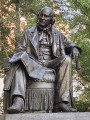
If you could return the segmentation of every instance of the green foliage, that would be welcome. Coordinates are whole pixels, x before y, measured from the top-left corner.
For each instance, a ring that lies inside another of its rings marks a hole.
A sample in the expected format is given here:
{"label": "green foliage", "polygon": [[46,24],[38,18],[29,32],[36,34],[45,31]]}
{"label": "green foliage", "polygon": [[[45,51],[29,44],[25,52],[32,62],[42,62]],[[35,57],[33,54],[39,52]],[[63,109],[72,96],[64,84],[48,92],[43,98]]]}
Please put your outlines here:
{"label": "green foliage", "polygon": [[[88,108],[89,106],[90,108],[90,0],[69,0],[67,1],[71,4],[70,5],[73,9],[74,10],[80,10],[81,15],[75,15],[74,18],[69,21],[70,25],[70,29],[74,29],[77,28],[77,24],[79,27],[80,28],[75,31],[77,32],[72,32],[71,36],[71,40],[75,43],[81,47],[82,51],[82,53],[80,59],[81,68],[80,71],[77,71],[82,79],[81,80],[82,85],[83,83],[84,88],[83,92],[80,96],[79,99],[80,99],[79,101],[76,97],[75,100],[73,101],[75,101],[77,109],[80,112],[84,112],[89,111]],[[81,89],[79,88],[81,87],[77,86],[77,90]]]}
{"label": "green foliage", "polygon": [[81,44],[82,52],[83,50],[82,55],[80,59],[82,68],[80,71],[80,72],[85,79],[85,81],[90,82],[90,42],[86,41],[87,42],[82,42]]}
{"label": "green foliage", "polygon": [[88,102],[80,100],[78,102],[77,98],[73,98],[75,99],[73,100],[76,106],[77,110],[77,112],[89,112],[88,106],[89,108],[90,106],[90,101],[86,101]]}
{"label": "green foliage", "polygon": [[10,31],[8,27],[7,29],[7,27],[4,23],[4,22],[3,18],[0,22],[0,27],[1,35],[0,39],[3,40],[4,40],[7,35],[8,35]]}
{"label": "green foliage", "polygon": [[78,85],[77,85],[75,89],[76,92],[80,90],[81,90],[82,87]]}
{"label": "green foliage", "polygon": [[90,1],[88,0],[84,1],[86,0],[72,0],[68,1],[73,9],[76,10],[78,9],[79,11],[80,9],[81,15],[74,16],[74,18],[69,22],[70,24],[70,28],[72,29],[76,27],[76,29],[78,24],[79,26],[79,30],[78,28],[76,32],[71,34],[71,40],[75,43],[80,46],[82,50],[82,54],[80,58],[81,66],[81,70],[79,72],[82,77],[85,83],[86,82],[90,82],[90,61],[89,63],[90,59]]}
{"label": "green foliage", "polygon": [[3,102],[3,100],[4,99],[0,98],[0,102]]}
{"label": "green foliage", "polygon": [[83,14],[86,16],[90,17],[90,13],[89,15],[90,11],[90,0],[68,0],[68,3],[69,1],[72,7],[72,8],[76,9],[74,10],[80,9],[80,10],[82,13]]}
{"label": "green foliage", "polygon": [[4,20],[5,15],[9,12],[7,6],[6,8],[6,4],[8,4],[8,3],[7,1],[5,5],[5,0],[4,0],[0,2],[1,3],[0,7],[1,5],[0,9],[1,13],[0,14],[1,15],[0,18],[0,44],[2,44],[2,41],[5,40],[5,37],[8,36],[8,35],[10,31],[8,27],[7,28],[7,23],[5,19]]}
{"label": "green foliage", "polygon": [[73,34],[75,33],[71,34],[71,40],[75,43],[81,47],[82,51],[82,53],[80,59],[81,69],[82,70],[78,71],[81,76],[85,82],[90,82],[90,78],[89,80],[90,76],[90,41],[89,40],[85,40],[86,38],[84,37],[86,37],[84,33],[85,32],[80,32],[78,29],[78,33]]}
{"label": "green foliage", "polygon": [[[4,0],[0,1],[0,16],[1,14],[0,19],[0,73],[4,72],[3,71],[3,58],[4,58],[8,57],[11,53],[12,49],[13,50],[9,45],[6,38],[8,36],[9,37],[10,30],[9,25],[11,25],[12,21],[15,21],[13,19],[15,14],[14,13],[14,9],[13,11],[9,9],[11,8],[9,7],[13,7],[12,2],[9,0],[5,1],[7,0]],[[1,77],[1,73],[0,75]]]}
{"label": "green foliage", "polygon": [[70,27],[71,29],[75,27],[77,25],[81,26],[82,27],[83,25],[83,30],[82,28],[81,33],[83,31],[86,37],[86,38],[90,39],[90,0],[69,0],[67,1],[71,4],[70,5],[73,9],[74,10],[79,10],[81,14],[82,15],[75,15],[73,19],[69,21],[70,25]]}

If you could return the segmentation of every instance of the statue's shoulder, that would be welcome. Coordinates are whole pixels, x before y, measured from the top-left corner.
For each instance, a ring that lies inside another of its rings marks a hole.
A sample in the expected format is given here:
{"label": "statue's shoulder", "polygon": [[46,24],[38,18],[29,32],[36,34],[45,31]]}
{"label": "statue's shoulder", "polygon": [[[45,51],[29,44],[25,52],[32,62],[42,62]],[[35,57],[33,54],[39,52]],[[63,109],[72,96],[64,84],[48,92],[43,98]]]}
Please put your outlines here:
{"label": "statue's shoulder", "polygon": [[53,27],[52,28],[52,32],[58,32],[58,30]]}
{"label": "statue's shoulder", "polygon": [[52,27],[52,32],[60,35],[61,34],[63,34],[61,32],[56,29],[57,28]]}
{"label": "statue's shoulder", "polygon": [[36,26],[35,26],[31,28],[26,30],[25,33],[29,34],[34,32],[36,28]]}

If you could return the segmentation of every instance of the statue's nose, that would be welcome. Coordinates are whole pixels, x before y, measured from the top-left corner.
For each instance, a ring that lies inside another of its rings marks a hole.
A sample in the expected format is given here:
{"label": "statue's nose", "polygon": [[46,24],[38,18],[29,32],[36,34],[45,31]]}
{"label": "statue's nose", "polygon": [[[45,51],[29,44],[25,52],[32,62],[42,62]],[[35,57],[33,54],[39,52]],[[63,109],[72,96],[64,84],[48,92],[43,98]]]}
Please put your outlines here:
{"label": "statue's nose", "polygon": [[45,16],[43,14],[42,19],[45,19]]}

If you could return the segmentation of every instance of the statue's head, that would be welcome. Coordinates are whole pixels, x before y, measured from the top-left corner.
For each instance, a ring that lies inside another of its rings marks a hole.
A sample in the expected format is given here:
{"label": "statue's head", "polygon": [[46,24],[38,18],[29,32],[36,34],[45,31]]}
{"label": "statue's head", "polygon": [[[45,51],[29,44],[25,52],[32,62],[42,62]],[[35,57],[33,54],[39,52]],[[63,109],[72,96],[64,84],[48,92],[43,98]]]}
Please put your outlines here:
{"label": "statue's head", "polygon": [[46,27],[51,24],[52,26],[55,22],[55,18],[54,20],[55,15],[54,11],[49,7],[45,7],[41,9],[38,16],[38,24],[42,27]]}

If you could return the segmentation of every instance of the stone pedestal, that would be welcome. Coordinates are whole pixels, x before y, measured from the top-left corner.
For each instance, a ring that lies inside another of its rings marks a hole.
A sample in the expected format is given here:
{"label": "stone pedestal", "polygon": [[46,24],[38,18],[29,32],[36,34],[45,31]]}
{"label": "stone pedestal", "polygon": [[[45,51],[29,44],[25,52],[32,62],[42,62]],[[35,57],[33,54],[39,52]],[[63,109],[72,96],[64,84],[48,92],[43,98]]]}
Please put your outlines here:
{"label": "stone pedestal", "polygon": [[77,112],[75,113],[69,112],[67,113],[28,113],[14,114],[6,114],[0,115],[0,120],[89,120],[90,118],[90,112]]}

